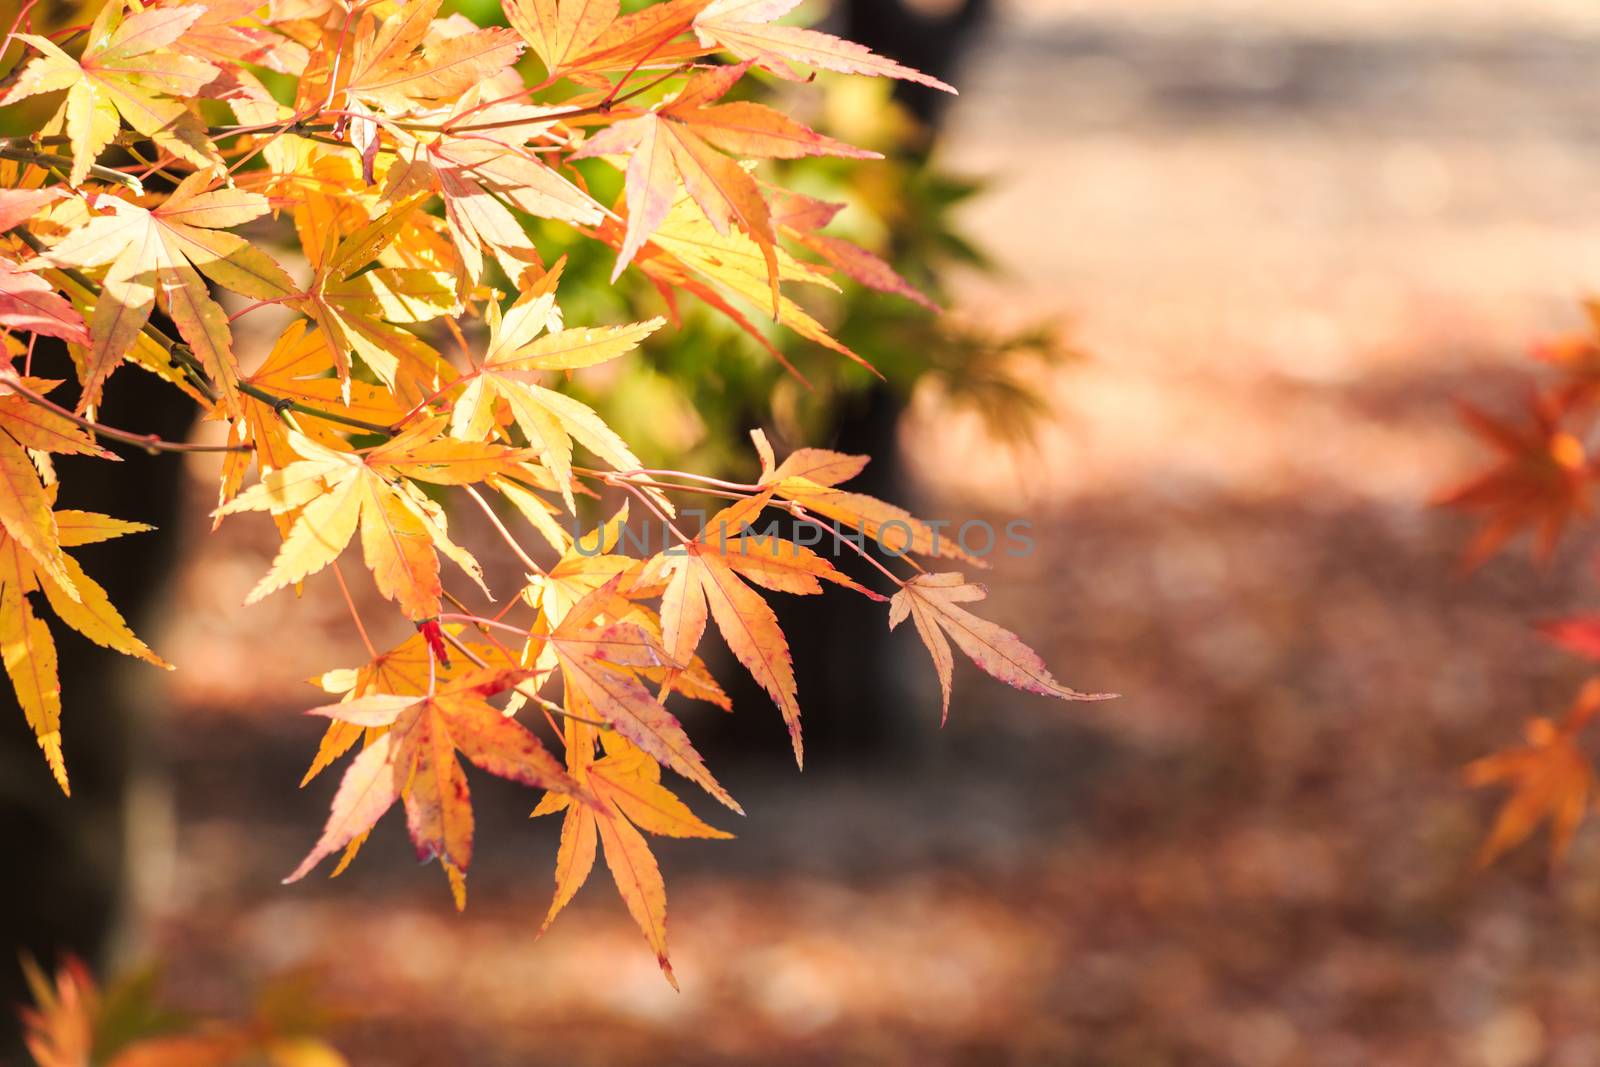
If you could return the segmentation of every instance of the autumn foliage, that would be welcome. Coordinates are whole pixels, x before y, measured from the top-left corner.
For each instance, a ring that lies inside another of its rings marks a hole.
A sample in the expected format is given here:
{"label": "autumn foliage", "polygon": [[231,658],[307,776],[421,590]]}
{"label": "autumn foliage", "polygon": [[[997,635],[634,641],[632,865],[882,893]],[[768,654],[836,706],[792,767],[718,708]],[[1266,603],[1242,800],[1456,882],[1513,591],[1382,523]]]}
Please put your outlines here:
{"label": "autumn foliage", "polygon": [[[1594,485],[1600,474],[1592,454],[1594,433],[1600,426],[1600,303],[1586,305],[1591,329],[1534,346],[1533,356],[1555,372],[1554,382],[1530,391],[1522,417],[1500,418],[1469,405],[1462,405],[1463,422],[1494,452],[1491,467],[1439,495],[1439,504],[1476,514],[1481,525],[1463,558],[1469,568],[1482,564],[1521,532],[1531,534],[1536,560],[1547,563],[1566,531],[1592,516]],[[1485,865],[1529,837],[1542,824],[1549,823],[1551,861],[1560,861],[1588,810],[1595,786],[1595,768],[1580,739],[1600,710],[1600,676],[1586,682],[1566,712],[1558,718],[1534,717],[1525,724],[1525,743],[1476,760],[1465,768],[1465,779],[1473,786],[1498,786],[1511,790],[1479,854]],[[1541,621],[1537,632],[1560,648],[1588,660],[1600,660],[1600,616],[1592,615]]]}
{"label": "autumn foliage", "polygon": [[[759,430],[752,433],[761,476],[748,483],[644,465],[595,411],[561,390],[565,373],[624,358],[693,298],[730,317],[779,360],[772,324],[866,366],[795,298],[840,273],[899,298],[924,299],[874,253],[822,232],[839,207],[772,186],[758,162],[811,156],[872,157],[750,97],[752,83],[804,82],[820,71],[941,83],[832,35],[778,21],[796,0],[666,0],[623,15],[616,0],[511,0],[504,29],[439,15],[439,0],[214,0],[198,3],[113,0],[88,24],[49,37],[32,31],[26,7],[5,40],[32,53],[7,81],[0,105],[45,95],[60,104],[35,135],[0,144],[0,638],[7,673],[60,789],[69,789],[53,625],[164,668],[70,554],[74,547],[149,530],[110,516],[56,508],[55,455],[115,456],[107,446],[224,451],[215,522],[250,513],[275,524],[283,544],[247,601],[353,582],[357,559],[416,636],[321,676],[326,732],[305,779],[347,760],[323,833],[288,882],[333,859],[343,870],[381,817],[398,805],[420,858],[438,859],[461,906],[475,843],[466,764],[542,792],[532,813],[563,818],[549,923],[603,860],[668,978],[665,891],[648,837],[728,837],[681,800],[682,779],[738,813],[672,708],[683,701],[730,703],[700,655],[711,625],[776,706],[802,759],[800,684],[768,596],[834,591],[915,630],[931,654],[948,711],[955,648],[995,678],[1030,692],[1078,700],[1014,634],[971,613],[984,591],[951,568],[982,566],[925,521],[846,487],[867,459],[803,447],[780,460]],[[632,323],[568,323],[560,305],[563,260],[535,247],[533,219],[564,223],[572,238],[614,248],[615,272],[640,271],[660,293],[663,316]],[[98,421],[103,395],[134,373],[158,375],[226,429],[226,445],[160,441]],[[1508,495],[1490,483],[1461,499],[1496,502],[1494,522],[1558,524],[1583,503],[1556,455],[1550,484]],[[451,538],[451,513],[479,510],[523,570],[520,587],[489,589],[478,561]],[[81,389],[71,407],[50,399],[62,382],[33,373],[41,337],[65,344]],[[267,352],[239,351],[233,324],[270,305],[295,316]],[[622,532],[631,511],[670,532],[667,544],[631,553]],[[763,515],[826,530],[818,551],[762,528]],[[837,552],[869,560],[874,589],[834,567]],[[614,203],[590,195],[596,166],[621,174]],[[724,510],[687,529],[683,501],[711,498]],[[1505,436],[1509,463],[1548,443]]]}

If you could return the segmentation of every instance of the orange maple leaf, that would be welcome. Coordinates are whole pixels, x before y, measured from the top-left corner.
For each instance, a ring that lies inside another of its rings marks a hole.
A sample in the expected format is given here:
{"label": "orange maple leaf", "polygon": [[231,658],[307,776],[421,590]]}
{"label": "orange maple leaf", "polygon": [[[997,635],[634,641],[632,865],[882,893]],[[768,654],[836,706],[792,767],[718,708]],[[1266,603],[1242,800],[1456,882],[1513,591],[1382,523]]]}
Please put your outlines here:
{"label": "orange maple leaf", "polygon": [[1535,555],[1542,562],[1549,559],[1569,521],[1589,511],[1590,469],[1582,443],[1560,425],[1566,409],[1553,397],[1535,396],[1529,424],[1519,425],[1493,417],[1470,404],[1461,404],[1462,417],[1470,429],[1500,454],[1497,462],[1486,471],[1435,497],[1435,504],[1481,514],[1484,523],[1465,552],[1464,565],[1471,569],[1482,564],[1525,527],[1535,531]]}
{"label": "orange maple leaf", "polygon": [[1503,785],[1511,791],[1479,853],[1479,865],[1486,865],[1528,838],[1542,821],[1550,822],[1551,862],[1556,865],[1563,858],[1587,810],[1588,800],[1594,788],[1593,762],[1576,742],[1580,728],[1600,710],[1600,678],[1588,682],[1560,725],[1545,717],[1532,718],[1524,725],[1527,745],[1502,751],[1473,761],[1464,768],[1463,777],[1469,786]]}

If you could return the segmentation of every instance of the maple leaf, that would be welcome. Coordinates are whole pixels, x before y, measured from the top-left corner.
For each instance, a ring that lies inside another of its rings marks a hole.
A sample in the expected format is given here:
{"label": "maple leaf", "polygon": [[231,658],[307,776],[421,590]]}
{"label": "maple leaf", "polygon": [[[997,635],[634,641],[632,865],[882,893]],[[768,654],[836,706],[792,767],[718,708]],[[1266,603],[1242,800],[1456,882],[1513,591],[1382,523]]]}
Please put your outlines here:
{"label": "maple leaf", "polygon": [[124,16],[122,0],[114,0],[103,8],[88,31],[85,50],[76,61],[46,37],[21,33],[15,36],[41,53],[24,67],[17,81],[0,101],[3,106],[33,95],[65,89],[68,93],[61,109],[73,149],[70,183],[81,186],[99,154],[115,137],[123,121],[173,155],[203,169],[217,158],[199,121],[178,98],[197,96],[221,71],[207,61],[172,47],[205,11],[202,5],[151,9]]}
{"label": "maple leaf", "polygon": [[[241,378],[242,383],[285,401],[293,401],[330,410],[377,425],[397,423],[408,412],[391,391],[360,381],[342,382],[327,376],[332,367],[329,346],[316,328],[299,319],[280,334],[266,360],[255,373]],[[229,453],[225,460],[225,471],[219,492],[219,505],[228,503],[236,494],[253,458],[262,472],[285,467],[301,458],[291,448],[289,427],[269,403],[241,391],[242,420],[230,426],[229,444],[251,443],[253,450]],[[336,449],[343,443],[331,424],[314,418],[305,420],[299,431],[324,446]]]}
{"label": "maple leaf", "polygon": [[31,189],[15,188],[0,189],[0,232],[5,232],[34,217],[46,206],[66,196],[66,190],[58,186]]}
{"label": "maple leaf", "polygon": [[572,158],[579,159],[603,155],[626,156],[627,231],[612,276],[613,283],[648,237],[662,224],[676,199],[680,181],[719,234],[725,234],[735,221],[759,246],[766,264],[774,311],[777,315],[779,272],[770,210],[753,177],[733,160],[715,149],[751,157],[791,159],[809,155],[831,155],[855,158],[882,158],[877,153],[861,150],[823,136],[767,106],[751,102],[717,104],[745,72],[748,63],[702,71],[690,79],[672,102],[644,115],[616,122],[587,141]]}
{"label": "maple leaf", "polygon": [[443,551],[481,584],[481,572],[474,559],[449,540],[442,513],[402,475],[447,484],[475,481],[521,454],[516,449],[436,439],[443,423],[434,419],[364,454],[334,451],[297,434],[290,435],[295,452],[306,458],[265,474],[260,482],[214,512],[220,516],[245,511],[267,511],[276,515],[300,511],[269,572],[248,595],[250,604],[277,590],[299,582],[334,562],[360,527],[363,557],[381,594],[398,602],[409,618],[420,620],[437,615],[440,590],[438,551]]}
{"label": "maple leaf", "polygon": [[560,271],[555,269],[502,313],[492,301],[486,308],[490,337],[484,360],[455,402],[450,433],[467,442],[486,439],[496,427],[495,404],[502,401],[543,463],[548,467],[571,511],[574,507],[571,489],[572,443],[575,439],[617,470],[631,470],[643,465],[625,444],[588,405],[534,382],[539,372],[574,369],[607,361],[629,351],[665,323],[659,318],[623,326],[544,331],[559,320],[553,294]]}
{"label": "maple leaf", "polygon": [[[617,736],[568,719],[566,734],[569,773],[598,799],[596,806],[577,802],[570,796],[548,792],[532,813],[536,816],[565,811],[556,864],[556,893],[540,931],[541,936],[589,878],[598,843],[620,894],[656,956],[665,977],[677,989],[677,983],[667,955],[665,885],[642,830],[659,836],[728,839],[733,835],[707,825],[660,783],[660,767],[646,753]],[[607,755],[595,761],[594,750],[597,734]]]}
{"label": "maple leaf", "polygon": [[586,82],[586,76],[605,71],[641,69],[648,65],[670,66],[701,54],[703,50],[690,44],[672,44],[673,40],[690,29],[695,16],[706,6],[707,0],[670,0],[664,3],[654,3],[621,18],[618,0],[512,0],[503,6],[508,21],[544,63],[551,80],[563,76]]}
{"label": "maple leaf", "polygon": [[[236,65],[241,62],[256,64],[278,73],[298,74],[304,70],[309,56],[303,45],[263,26],[246,23],[260,6],[254,0],[207,0],[201,8],[203,12],[182,36],[183,51],[201,55],[219,66],[224,78],[237,77],[242,73]],[[166,6],[180,6],[185,0],[174,0]]]}
{"label": "maple leaf", "polygon": [[45,573],[70,596],[76,595],[68,560],[63,552],[59,526],[52,510],[54,492],[45,485],[27,450],[43,446],[42,451],[86,452],[82,436],[60,431],[46,418],[24,413],[18,397],[7,387],[3,402],[5,418],[0,424],[0,533],[31,558],[33,565]]}
{"label": "maple leaf", "polygon": [[[675,201],[669,213],[633,261],[651,280],[670,306],[675,290],[687,291],[731,319],[798,378],[798,373],[764,332],[702,278],[758,305],[772,298],[765,251],[739,229],[719,234],[688,194]],[[786,295],[778,295],[776,320],[802,337],[842,355],[877,376],[878,372],[862,357],[830,335],[820,323]],[[780,247],[775,250],[780,280],[805,282],[836,290],[836,286],[807,264],[801,263]],[[620,224],[608,219],[598,232],[598,237],[619,248],[625,237]]]}
{"label": "maple leaf", "polygon": [[[55,645],[45,622],[35,613],[28,594],[40,593],[59,620],[96,644],[138,658],[161,668],[172,669],[133,634],[102,588],[87,575],[73,558],[58,550],[55,568],[43,568],[17,539],[0,532],[0,651],[19,703],[62,792],[71,793],[61,747],[61,689]],[[65,510],[49,513],[60,547],[80,546],[152,529],[148,526],[91,513]],[[6,448],[0,443],[0,467]]]}
{"label": "maple leaf", "polygon": [[16,376],[10,368],[0,365],[0,429],[22,447],[37,452],[60,454],[91,455],[117,462],[118,457],[100,447],[86,430],[59,412],[36,403],[28,396],[18,392],[14,386],[20,387],[37,396],[47,395],[62,383],[55,380]]}
{"label": "maple leaf", "polygon": [[[486,699],[514,685],[528,672],[491,669],[468,673],[426,695],[374,694],[308,711],[365,727],[386,726],[389,730],[357,755],[342,778],[322,837],[285,882],[297,882],[325,858],[368,831],[398,799],[404,804],[409,832],[420,860],[439,859],[459,888],[470,863],[473,844],[473,820],[468,789],[457,753],[487,772],[536,788],[587,797],[586,789],[573,779],[531,732],[490,705]],[[464,905],[464,895],[457,889],[457,907]]]}
{"label": "maple leaf", "polygon": [[942,81],[878,55],[866,47],[821,32],[793,26],[770,24],[796,7],[801,0],[713,0],[694,19],[695,34],[702,45],[719,47],[781,78],[806,81],[806,76],[795,71],[791,62],[841,73],[888,77],[911,81],[954,94],[957,90]]}
{"label": "maple leaf", "polygon": [[708,619],[714,619],[728,647],[779,707],[788,730],[798,765],[804,765],[797,687],[789,648],[772,608],[745,580],[771,590],[803,594],[821,593],[820,578],[851,588],[877,600],[885,599],[855,583],[810,549],[772,534],[759,534],[749,526],[771,499],[770,491],[732,505],[711,517],[698,536],[655,557],[643,580],[663,572],[669,576],[662,598],[661,621],[663,648],[674,662],[688,663],[706,630]]}
{"label": "maple leaf", "polygon": [[[642,561],[614,552],[628,521],[629,509],[626,499],[617,512],[594,528],[573,539],[570,545],[564,546],[561,558],[542,575],[533,576],[524,593],[524,599],[542,613],[549,627],[559,626],[573,607],[614,579],[618,579],[618,588],[634,589],[642,569]],[[636,601],[630,601],[630,608],[642,608]]]}
{"label": "maple leaf", "polygon": [[87,347],[90,339],[83,319],[67,300],[57,293],[54,286],[35,273],[24,270],[7,260],[0,259],[0,327],[11,330],[23,330],[52,336]]}
{"label": "maple leaf", "polygon": [[[1579,717],[1559,726],[1544,717],[1530,719],[1525,728],[1527,745],[1480,758],[1464,768],[1464,780],[1471,786],[1503,785],[1512,790],[1479,854],[1479,864],[1485,866],[1530,836],[1542,821],[1549,820],[1552,864],[1561,861],[1585,813],[1594,782],[1593,764],[1575,741]],[[1592,706],[1595,693],[1592,682],[1586,697]]]}
{"label": "maple leaf", "polygon": [[742,814],[742,809],[713,777],[675,716],[650,694],[637,675],[642,670],[678,665],[665,656],[658,641],[639,623],[619,621],[634,613],[630,602],[618,593],[620,578],[615,578],[577,602],[544,638],[561,671],[568,708],[575,714],[592,713],[664,766],[694,782],[731,809]]}
{"label": "maple leaf", "polygon": [[1067,700],[1100,700],[1113,698],[1116,694],[1080,692],[1057,683],[1038,655],[1013,633],[962,608],[960,604],[982,600],[988,595],[982,586],[967,583],[963,575],[952,573],[918,574],[903,585],[890,601],[889,627],[892,631],[909,616],[936,665],[943,697],[942,723],[948,718],[952,679],[953,659],[947,635],[968,658],[987,674],[1019,689]]}
{"label": "maple leaf", "polygon": [[393,388],[400,379],[403,365],[409,364],[426,377],[438,371],[440,362],[433,350],[414,335],[390,323],[415,324],[461,310],[453,278],[447,272],[417,268],[365,267],[397,238],[427,194],[419,193],[394,206],[389,212],[365,224],[341,240],[336,230],[330,230],[314,259],[315,274],[304,295],[286,303],[309,317],[319,328],[341,383],[350,381],[349,354],[354,351],[381,381]]}
{"label": "maple leaf", "polygon": [[872,289],[901,296],[933,312],[940,311],[939,305],[912,285],[887,262],[872,252],[844,239],[818,232],[844,208],[844,204],[823,201],[783,190],[773,209],[773,220],[782,234],[816,253],[853,280]]}
{"label": "maple leaf", "polygon": [[446,33],[433,21],[441,0],[413,0],[400,5],[397,16],[379,19],[369,13],[356,36],[345,91],[349,95],[386,105],[403,107],[414,100],[454,97],[512,65],[524,46],[510,30],[475,28]]}
{"label": "maple leaf", "polygon": [[[540,255],[511,207],[535,216],[588,226],[601,221],[605,211],[592,198],[520,145],[530,137],[548,130],[550,123],[542,116],[553,109],[513,103],[482,104],[478,92],[469,92],[458,101],[440,136],[412,144],[386,174],[383,197],[390,200],[423,189],[440,192],[452,240],[472,283],[482,278],[484,251],[492,253],[518,289],[539,273]],[[449,124],[470,114],[473,132],[454,134]]]}
{"label": "maple leaf", "polygon": [[59,963],[53,984],[30,955],[24,954],[21,963],[35,1006],[20,1008],[26,1047],[39,1067],[78,1067],[93,1062],[96,1020],[101,1008],[102,998],[94,978],[81,960],[69,955]]}
{"label": "maple leaf", "polygon": [[274,1064],[283,1067],[347,1067],[347,1061],[326,1044],[301,1032],[316,1015],[304,980],[294,977],[270,985],[261,992],[256,1017],[240,1023],[205,1022],[193,1033],[168,1033],[174,1023],[184,1024],[154,1000],[154,972],[137,973],[102,993],[85,964],[69,954],[60,961],[52,982],[26,954],[21,963],[35,1006],[21,1009],[25,1044],[38,1067],[86,1067],[91,1063],[108,1067],[239,1067],[243,1064]]}
{"label": "maple leaf", "polygon": [[870,458],[822,449],[804,448],[794,451],[780,464],[775,464],[772,449],[763,432],[757,429],[751,435],[762,461],[761,485],[778,497],[862,532],[889,555],[900,556],[909,553],[958,559],[980,567],[987,566],[986,562],[965,552],[955,537],[941,537],[936,529],[902,509],[874,497],[837,489],[837,484],[852,479],[864,469]]}
{"label": "maple leaf", "polygon": [[[324,691],[349,699],[378,694],[423,696],[431,685],[454,680],[468,671],[469,666],[459,662],[445,663],[430,653],[430,642],[419,632],[396,647],[378,655],[358,668],[329,670],[316,681]],[[369,727],[334,718],[329,723],[317,752],[300,783],[303,787],[352,747],[355,742],[365,736],[369,742],[386,732],[387,726]],[[453,636],[463,628],[454,624],[449,631]]]}
{"label": "maple leaf", "polygon": [[1482,564],[1523,528],[1534,528],[1536,559],[1548,560],[1569,520],[1589,510],[1589,468],[1581,442],[1559,425],[1564,411],[1557,400],[1547,397],[1534,397],[1531,422],[1522,427],[1493,417],[1468,403],[1460,405],[1462,418],[1469,428],[1501,455],[1499,461],[1485,472],[1435,497],[1434,504],[1483,514],[1483,525],[1463,555],[1464,566],[1472,568]]}
{"label": "maple leaf", "polygon": [[[540,613],[529,640],[522,662],[534,662],[541,670],[556,666],[553,649],[540,650],[550,630],[560,625],[572,608],[613,581],[616,589],[630,589],[629,598],[612,598],[609,605],[621,612],[621,620],[639,626],[644,632],[643,642],[661,648],[660,617],[635,597],[660,595],[655,588],[643,593],[645,563],[635,558],[613,553],[627,520],[627,503],[610,519],[561,547],[562,557],[541,574],[531,576],[521,596]],[[658,663],[647,657],[631,666],[636,675],[664,687],[658,700],[663,700],[668,689],[730,710],[731,703],[699,657],[669,662],[663,654]]]}
{"label": "maple leaf", "polygon": [[1600,659],[1600,616],[1582,616],[1543,622],[1538,627],[1541,634],[1557,645],[1571,652],[1590,659]]}
{"label": "maple leaf", "polygon": [[97,406],[104,382],[124,358],[148,320],[157,298],[219,389],[226,412],[239,414],[238,374],[227,317],[195,268],[225,287],[255,299],[278,299],[294,291],[293,281],[272,259],[226,229],[267,214],[270,205],[261,195],[234,189],[205,190],[213,178],[203,170],[188,177],[159,205],[151,210],[115,197],[100,197],[97,203],[110,209],[109,214],[95,217],[46,252],[45,259],[56,266],[91,267],[109,264],[90,326],[92,345],[84,375],[80,410]]}
{"label": "maple leaf", "polygon": [[598,41],[619,15],[620,7],[618,0],[511,0],[503,6],[508,22],[527,42],[552,76],[567,71],[574,59]]}

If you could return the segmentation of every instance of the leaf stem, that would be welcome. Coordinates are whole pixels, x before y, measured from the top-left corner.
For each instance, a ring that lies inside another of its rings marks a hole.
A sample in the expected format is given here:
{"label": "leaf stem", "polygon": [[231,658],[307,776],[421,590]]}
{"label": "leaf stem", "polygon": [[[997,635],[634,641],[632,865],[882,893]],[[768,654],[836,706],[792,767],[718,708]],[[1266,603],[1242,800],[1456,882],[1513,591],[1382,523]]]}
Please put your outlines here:
{"label": "leaf stem", "polygon": [[442,613],[438,617],[441,622],[457,622],[468,623],[481,628],[486,627],[491,627],[517,634],[525,639],[529,636],[528,631],[519,627],[496,620],[467,613]]}
{"label": "leaf stem", "polygon": [[545,575],[545,571],[520,545],[488,503],[473,485],[462,486],[465,491],[477,504],[506,543],[521,562],[534,574]]}
{"label": "leaf stem", "polygon": [[682,471],[663,469],[638,468],[630,470],[613,472],[624,477],[635,475],[678,478],[701,483],[729,490],[752,494],[759,492],[762,487],[754,484],[734,482],[707,476]]}
{"label": "leaf stem", "polygon": [[419,414],[430,404],[455,387],[469,381],[480,373],[481,368],[459,376],[442,386],[431,394],[420,401],[416,405],[390,426],[391,433],[397,432]]}
{"label": "leaf stem", "polygon": [[[839,544],[848,546],[870,564],[898,586],[905,586],[905,582],[853,540],[845,537],[835,528],[812,517],[801,504],[793,501],[778,502],[773,500],[772,505],[787,511],[795,518],[830,533]],[[921,570],[914,561],[907,559],[911,564]]]}
{"label": "leaf stem", "polygon": [[[525,682],[512,687],[516,692],[545,711],[606,731],[614,729],[610,723],[580,716],[570,712],[562,706],[527,689]],[[441,628],[442,637],[478,668],[488,669],[491,665],[452,633]],[[465,621],[484,629],[483,620],[468,614],[458,617],[459,621]]]}
{"label": "leaf stem", "polygon": [[639,484],[613,475],[602,477],[604,484],[622,487],[637,498],[683,543],[687,543],[692,539],[683,533],[648,495]]}
{"label": "leaf stem", "polygon": [[331,566],[360,638],[371,660],[377,660],[379,656],[363,623],[345,579],[339,566],[337,560],[333,560]]}

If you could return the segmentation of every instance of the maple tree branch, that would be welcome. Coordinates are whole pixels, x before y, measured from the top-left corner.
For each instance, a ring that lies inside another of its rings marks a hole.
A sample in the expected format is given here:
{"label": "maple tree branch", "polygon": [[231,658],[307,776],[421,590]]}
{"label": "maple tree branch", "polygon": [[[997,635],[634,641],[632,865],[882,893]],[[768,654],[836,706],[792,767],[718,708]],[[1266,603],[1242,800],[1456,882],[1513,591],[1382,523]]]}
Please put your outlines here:
{"label": "maple tree branch", "polygon": [[[47,145],[59,145],[70,144],[70,138],[65,134],[49,135],[13,136],[0,138],[0,144],[21,149]],[[119,130],[118,138],[123,136]],[[117,143],[115,137],[112,143]]]}
{"label": "maple tree branch", "polygon": [[390,426],[391,433],[397,432],[425,409],[429,405],[453,388],[471,380],[481,373],[481,367],[475,369],[450,381],[419,402],[409,410],[399,419]]}
{"label": "maple tree branch", "polygon": [[170,361],[185,372],[191,383],[213,405],[219,398],[215,388],[211,383],[203,366],[188,345],[172,338],[153,324],[147,323],[143,331],[162,346]]}
{"label": "maple tree branch", "polygon": [[223,445],[168,441],[154,434],[141,434],[109,427],[77,414],[27,387],[11,368],[0,368],[0,383],[24,399],[69,421],[92,434],[114,441],[139,447],[153,455],[163,452],[180,453],[208,453],[254,451],[250,445]]}
{"label": "maple tree branch", "polygon": [[[72,167],[73,161],[69,158],[30,149],[20,148],[9,142],[0,146],[0,158],[42,166],[54,170]],[[89,176],[128,187],[138,196],[145,191],[139,178],[99,164],[91,164],[88,170]]]}
{"label": "maple tree branch", "polygon": [[[239,391],[271,407],[279,413],[291,411],[389,438],[395,435],[391,427],[332,412],[272,393],[248,382],[241,381],[236,384]],[[141,330],[159,345],[175,365],[185,370],[194,386],[213,403],[217,400],[217,393],[189,346],[167,334],[153,323],[147,322]],[[101,287],[81,272],[69,267],[52,267],[90,292],[99,294]],[[19,227],[13,230],[35,253],[44,254],[47,249],[38,239],[24,228]]]}
{"label": "maple tree branch", "polygon": [[290,398],[276,395],[248,382],[241,381],[237,383],[239,391],[270,406],[277,412],[292,411],[322,420],[343,425],[387,438],[394,436],[392,428],[312,406]]}

